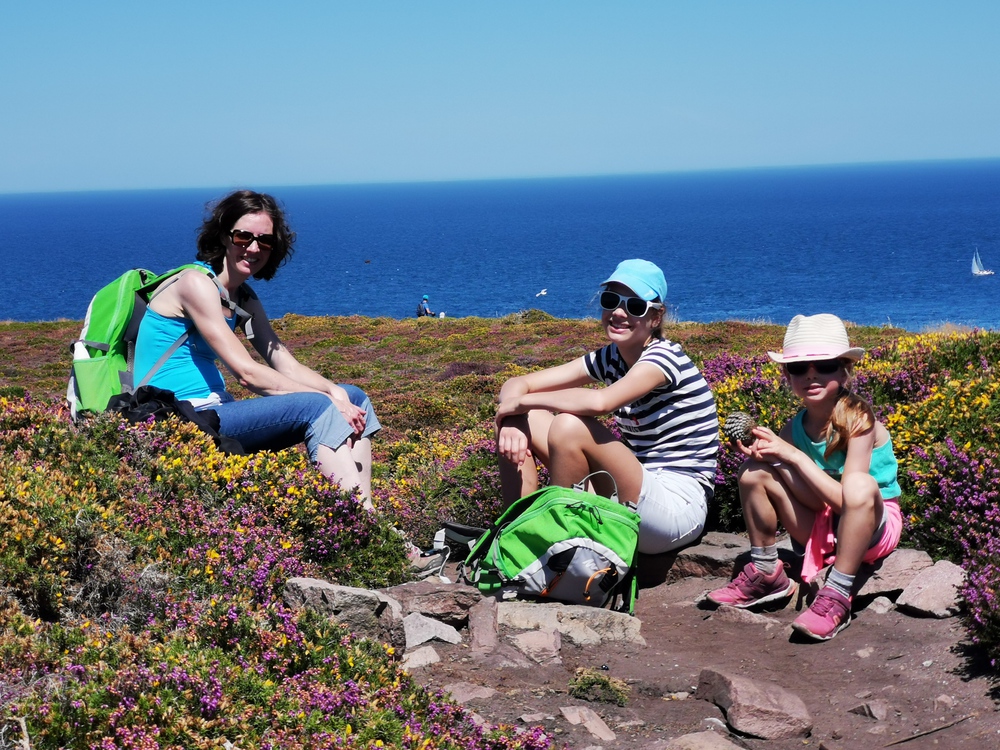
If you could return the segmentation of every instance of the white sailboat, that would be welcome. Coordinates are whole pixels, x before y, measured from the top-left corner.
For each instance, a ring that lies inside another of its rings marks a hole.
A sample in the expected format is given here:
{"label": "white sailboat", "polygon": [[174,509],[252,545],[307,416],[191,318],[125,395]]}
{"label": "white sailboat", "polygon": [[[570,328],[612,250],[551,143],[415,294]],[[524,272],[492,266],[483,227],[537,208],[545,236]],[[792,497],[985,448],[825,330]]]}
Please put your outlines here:
{"label": "white sailboat", "polygon": [[972,273],[977,276],[982,276],[993,275],[995,271],[987,269],[984,267],[977,248],[976,248],[972,262]]}

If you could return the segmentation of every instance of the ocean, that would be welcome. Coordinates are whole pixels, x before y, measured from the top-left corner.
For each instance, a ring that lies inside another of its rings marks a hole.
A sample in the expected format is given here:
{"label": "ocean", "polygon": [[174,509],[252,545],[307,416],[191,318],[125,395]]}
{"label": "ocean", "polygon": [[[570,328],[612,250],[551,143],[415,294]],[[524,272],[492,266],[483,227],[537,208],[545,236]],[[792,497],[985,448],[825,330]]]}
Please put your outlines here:
{"label": "ocean", "polygon": [[[891,325],[917,332],[946,323],[1000,330],[1000,159],[578,178],[266,188],[282,202],[298,238],[293,256],[272,281],[254,283],[271,318],[286,314],[412,317],[421,295],[428,294],[432,309],[450,316],[500,316],[533,308],[567,318],[598,317],[595,290],[621,259],[641,256],[662,266],[668,283],[668,309],[675,319],[693,321],[738,320],[784,324],[796,313],[832,312],[858,324]],[[196,236],[207,202],[225,195],[224,189],[0,195],[0,225],[8,239],[6,272],[0,276],[0,320],[82,319],[92,293],[126,269],[141,266],[158,272],[194,259]],[[996,276],[973,276],[970,263],[976,247]]]}

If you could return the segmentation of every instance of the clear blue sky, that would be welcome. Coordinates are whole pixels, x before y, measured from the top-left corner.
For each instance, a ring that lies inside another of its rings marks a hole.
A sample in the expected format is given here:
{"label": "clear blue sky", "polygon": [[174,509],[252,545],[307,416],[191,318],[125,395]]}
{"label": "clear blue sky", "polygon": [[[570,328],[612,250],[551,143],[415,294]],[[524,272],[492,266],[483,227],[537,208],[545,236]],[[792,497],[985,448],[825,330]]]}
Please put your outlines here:
{"label": "clear blue sky", "polygon": [[652,172],[830,163],[1000,157],[1000,2],[895,0],[823,2],[747,0],[596,2],[449,0],[240,2],[204,0],[102,2],[5,0],[0,13],[0,192],[137,188],[313,184]]}

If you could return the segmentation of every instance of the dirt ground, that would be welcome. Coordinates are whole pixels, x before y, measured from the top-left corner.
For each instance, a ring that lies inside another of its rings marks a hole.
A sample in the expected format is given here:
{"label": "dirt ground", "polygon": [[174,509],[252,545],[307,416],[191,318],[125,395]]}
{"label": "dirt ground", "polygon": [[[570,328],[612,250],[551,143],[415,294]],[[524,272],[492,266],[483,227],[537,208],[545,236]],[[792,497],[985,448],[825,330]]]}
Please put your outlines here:
{"label": "dirt ground", "polygon": [[[729,736],[730,741],[750,749],[797,750],[810,747],[828,750],[882,748],[979,750],[1000,748],[1000,706],[997,679],[988,663],[968,648],[960,620],[914,618],[893,610],[881,615],[870,609],[856,611],[852,625],[827,643],[804,642],[788,628],[797,613],[795,599],[783,608],[762,613],[777,621],[774,625],[728,622],[695,602],[702,593],[726,582],[717,578],[691,578],[642,589],[635,609],[647,647],[617,645],[582,649],[563,640],[560,665],[481,670],[465,645],[434,644],[443,661],[412,672],[422,684],[438,688],[461,681],[497,689],[490,699],[469,701],[466,706],[491,722],[518,724],[521,715],[541,713],[547,717],[538,722],[568,748],[642,748],[653,741],[705,730],[726,717],[718,707],[693,695],[701,669],[710,668],[777,684],[798,695],[806,704],[815,726],[807,739],[767,740]],[[607,668],[606,674],[628,682],[632,693],[626,707],[581,701],[568,696],[568,684],[577,667]],[[585,705],[595,710],[618,737],[613,741],[600,741],[580,725],[573,726],[558,712],[561,706]],[[887,716],[882,721],[852,713],[849,709],[877,700],[888,704]]]}

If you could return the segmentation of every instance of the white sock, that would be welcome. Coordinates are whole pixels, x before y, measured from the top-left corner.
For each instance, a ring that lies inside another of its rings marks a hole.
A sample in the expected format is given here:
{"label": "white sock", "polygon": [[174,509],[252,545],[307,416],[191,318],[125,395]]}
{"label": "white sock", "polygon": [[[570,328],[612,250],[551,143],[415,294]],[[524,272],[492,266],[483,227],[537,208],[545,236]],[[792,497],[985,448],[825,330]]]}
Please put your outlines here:
{"label": "white sock", "polygon": [[833,566],[826,580],[825,585],[832,588],[847,598],[851,598],[855,577],[855,575],[849,575],[839,571]]}
{"label": "white sock", "polygon": [[766,575],[772,574],[775,570],[778,560],[777,545],[774,544],[762,547],[751,547],[751,560],[758,571]]}

